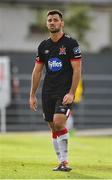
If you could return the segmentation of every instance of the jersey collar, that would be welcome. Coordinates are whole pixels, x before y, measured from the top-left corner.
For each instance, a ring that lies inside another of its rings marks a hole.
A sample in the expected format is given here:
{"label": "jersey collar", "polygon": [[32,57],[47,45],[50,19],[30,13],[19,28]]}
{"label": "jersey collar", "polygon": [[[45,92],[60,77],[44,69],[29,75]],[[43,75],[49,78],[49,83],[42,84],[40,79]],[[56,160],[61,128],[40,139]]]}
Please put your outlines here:
{"label": "jersey collar", "polygon": [[53,44],[54,42],[54,44],[59,42],[65,35],[65,33],[63,33],[59,40],[55,42],[51,40],[53,39],[50,38],[50,40]]}

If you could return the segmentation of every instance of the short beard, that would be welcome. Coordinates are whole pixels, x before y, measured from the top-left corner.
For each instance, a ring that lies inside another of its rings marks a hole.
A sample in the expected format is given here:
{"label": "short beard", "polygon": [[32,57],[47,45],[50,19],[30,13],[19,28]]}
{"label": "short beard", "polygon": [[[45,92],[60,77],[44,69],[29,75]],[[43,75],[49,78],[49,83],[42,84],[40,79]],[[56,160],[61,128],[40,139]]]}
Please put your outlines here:
{"label": "short beard", "polygon": [[56,29],[56,30],[51,31],[53,30],[49,30],[51,34],[52,33],[57,33],[61,30],[60,29]]}

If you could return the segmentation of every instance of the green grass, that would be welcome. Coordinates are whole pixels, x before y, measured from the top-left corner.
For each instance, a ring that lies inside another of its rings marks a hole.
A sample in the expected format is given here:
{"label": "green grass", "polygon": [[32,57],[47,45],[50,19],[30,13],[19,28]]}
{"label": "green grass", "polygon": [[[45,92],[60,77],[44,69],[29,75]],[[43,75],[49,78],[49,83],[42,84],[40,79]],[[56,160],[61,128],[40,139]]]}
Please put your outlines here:
{"label": "green grass", "polygon": [[112,137],[70,137],[69,142],[69,157],[70,163],[73,169],[71,172],[53,172],[51,169],[57,165],[57,159],[52,145],[51,140],[50,134],[45,134],[31,133],[27,134],[23,133],[16,133],[14,134],[8,134],[0,135],[0,178],[3,179],[108,179],[112,178]]}

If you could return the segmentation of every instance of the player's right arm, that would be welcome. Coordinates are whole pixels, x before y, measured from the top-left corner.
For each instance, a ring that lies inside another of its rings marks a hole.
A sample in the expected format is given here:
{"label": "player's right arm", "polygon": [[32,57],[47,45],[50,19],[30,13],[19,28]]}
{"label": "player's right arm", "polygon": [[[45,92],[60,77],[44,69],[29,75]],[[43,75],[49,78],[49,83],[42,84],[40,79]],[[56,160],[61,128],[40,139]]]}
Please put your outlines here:
{"label": "player's right arm", "polygon": [[44,64],[45,63],[35,63],[35,65],[32,73],[31,86],[30,95],[29,102],[31,110],[36,111],[37,105],[36,91],[38,87],[40,81],[43,68]]}

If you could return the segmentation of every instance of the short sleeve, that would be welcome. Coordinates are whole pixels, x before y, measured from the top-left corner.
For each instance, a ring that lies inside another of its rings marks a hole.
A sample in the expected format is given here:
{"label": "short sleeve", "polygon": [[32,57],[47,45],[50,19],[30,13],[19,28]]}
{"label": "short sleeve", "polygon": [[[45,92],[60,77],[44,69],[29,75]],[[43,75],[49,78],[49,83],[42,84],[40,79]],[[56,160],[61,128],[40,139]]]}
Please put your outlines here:
{"label": "short sleeve", "polygon": [[44,60],[43,55],[41,51],[41,47],[42,49],[41,45],[41,43],[38,47],[38,49],[36,55],[35,63],[44,63]]}
{"label": "short sleeve", "polygon": [[77,41],[76,40],[72,40],[71,44],[70,42],[70,46],[69,49],[70,47],[69,52],[69,60],[72,61],[77,61],[81,60],[82,55],[81,54],[81,50],[79,45]]}

